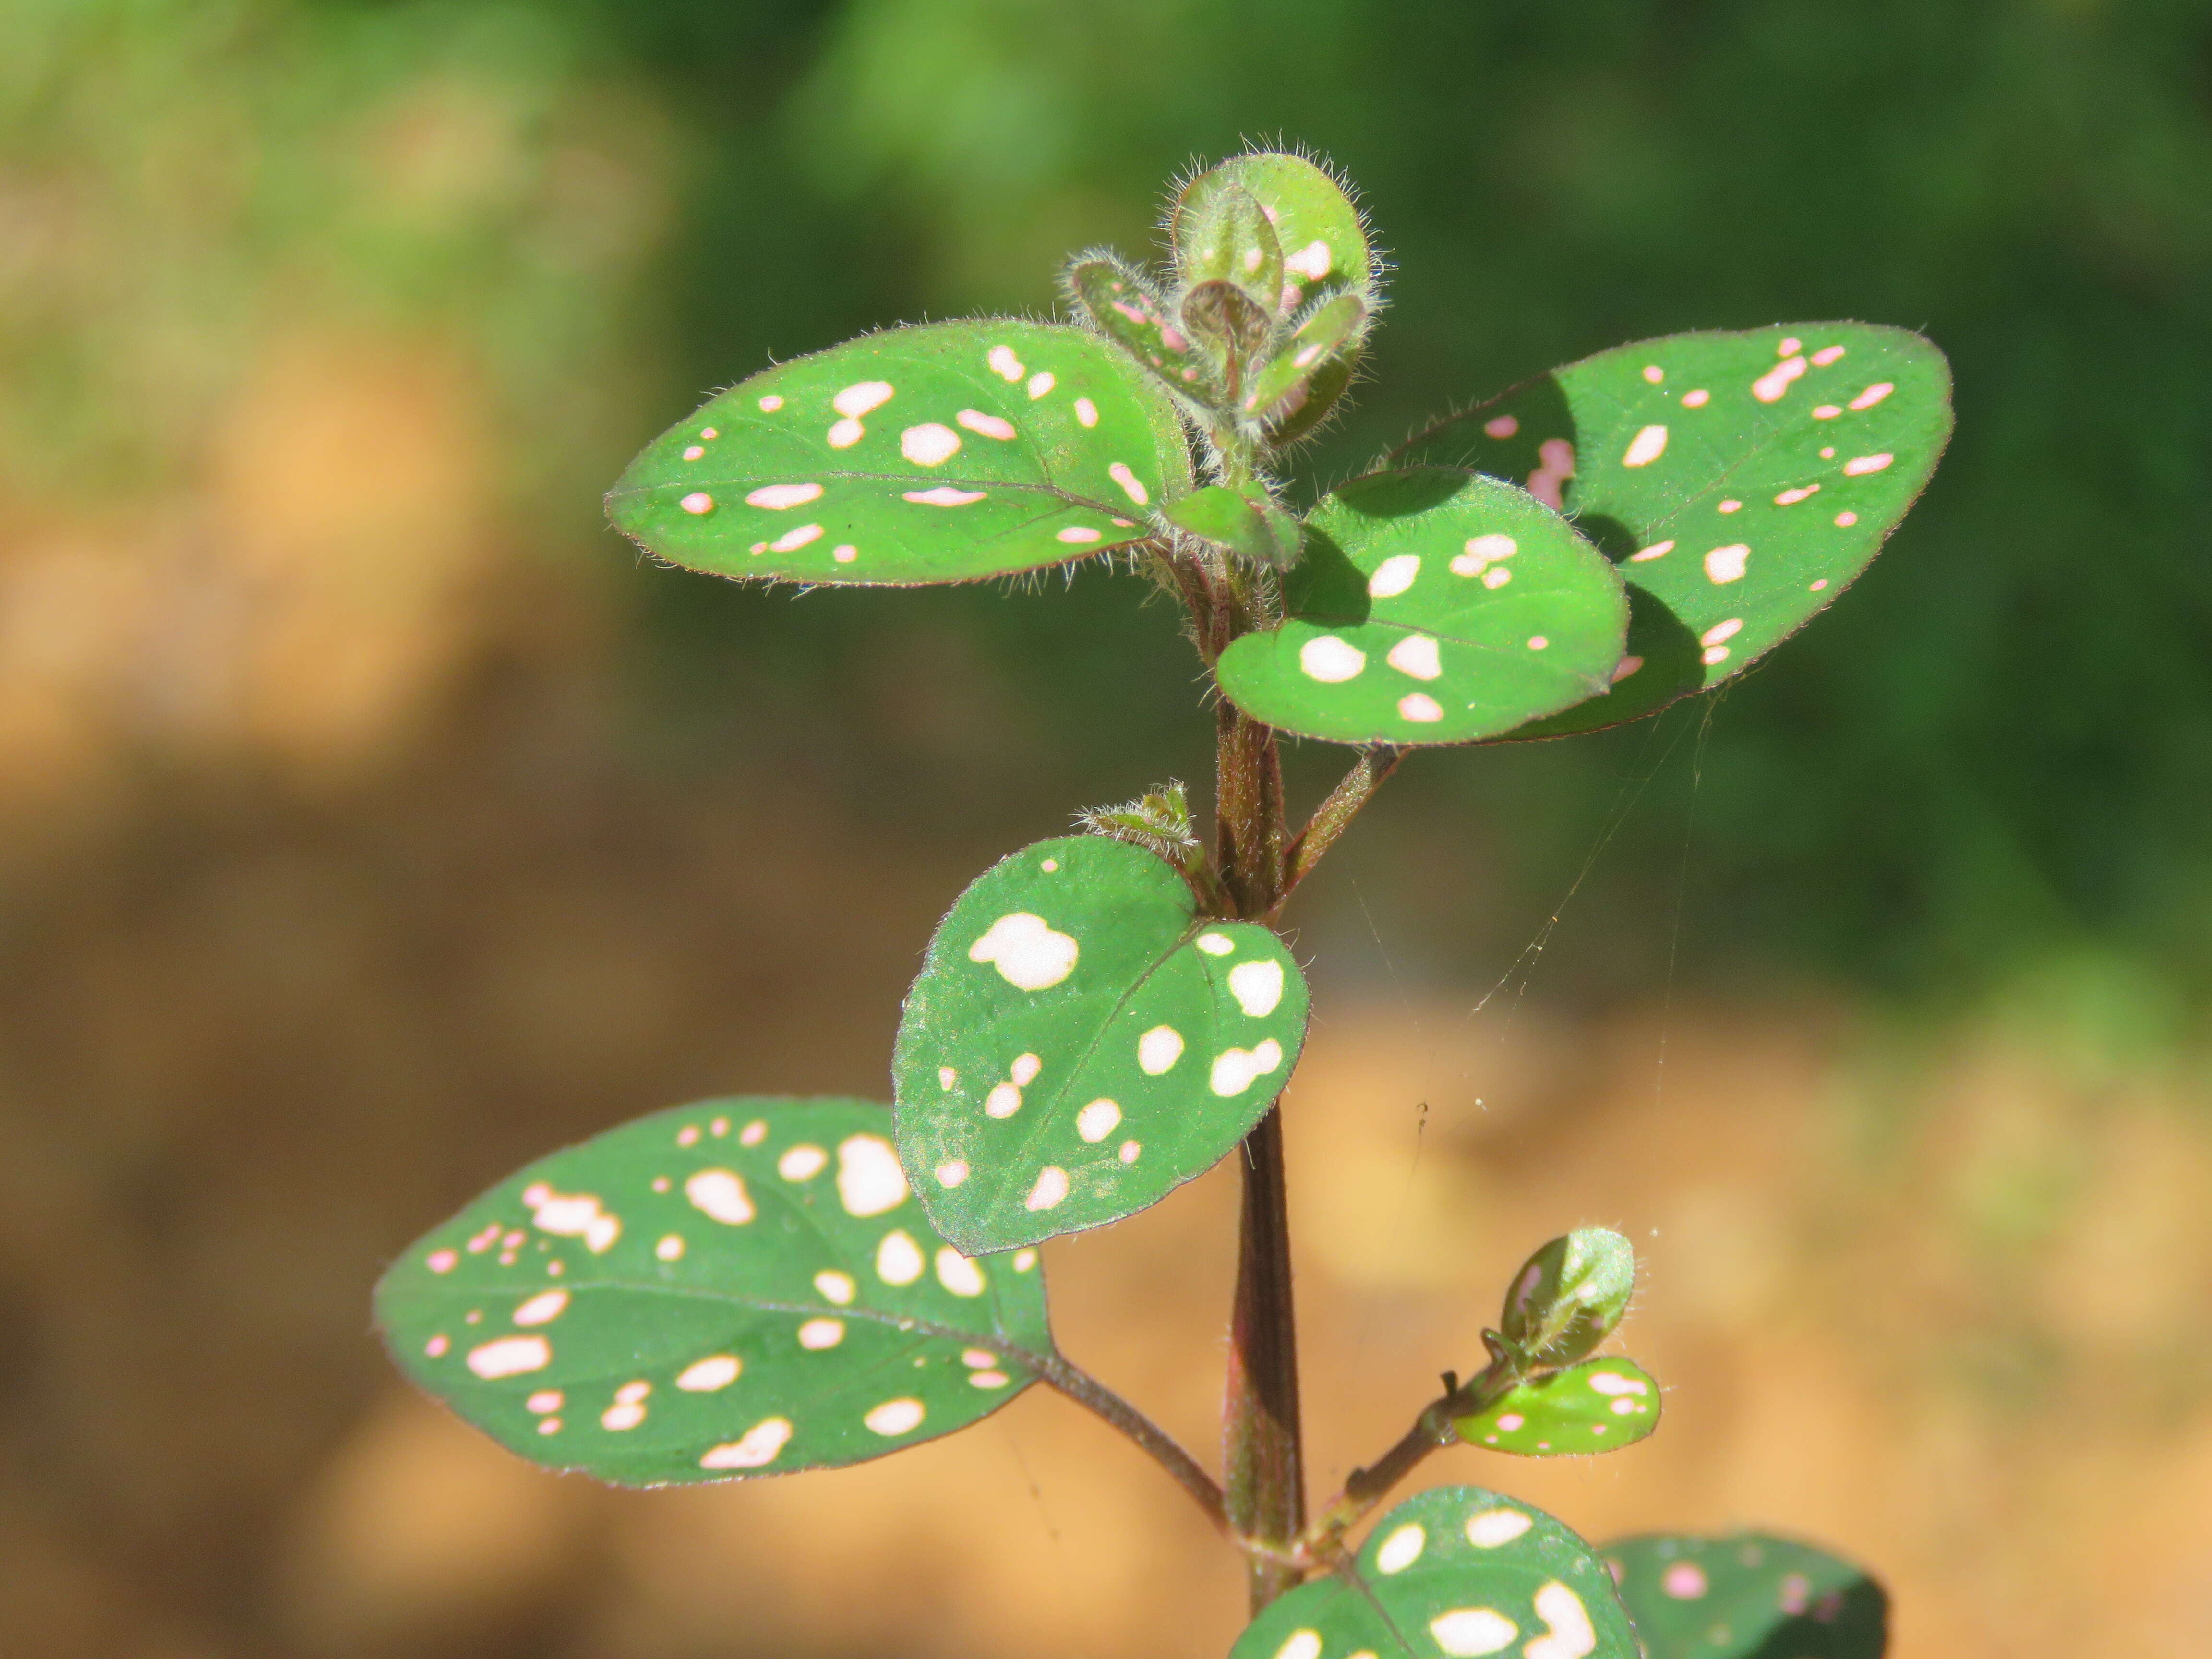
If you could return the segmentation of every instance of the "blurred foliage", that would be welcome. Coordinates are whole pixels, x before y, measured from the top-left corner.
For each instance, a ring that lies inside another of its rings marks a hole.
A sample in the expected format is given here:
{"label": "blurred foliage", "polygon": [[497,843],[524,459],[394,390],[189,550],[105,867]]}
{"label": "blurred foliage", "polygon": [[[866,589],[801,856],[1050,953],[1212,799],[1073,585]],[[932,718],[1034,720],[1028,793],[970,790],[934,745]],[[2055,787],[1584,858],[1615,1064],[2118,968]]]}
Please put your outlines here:
{"label": "blurred foliage", "polygon": [[[1409,770],[1394,848],[1510,855],[1528,891],[1559,892],[1656,756],[1675,773],[1639,800],[1598,880],[1647,924],[1604,941],[1589,971],[1623,984],[1669,957],[1718,971],[1789,961],[1948,1000],[2056,959],[2111,957],[2195,996],[2212,978],[2212,499],[2203,486],[2212,425],[2212,8],[2201,1],[1615,0],[1552,9],[1422,0],[1289,0],[1259,15],[1224,0],[1137,0],[1103,10],[1018,0],[6,0],[0,489],[19,501],[123,495],[190,460],[198,419],[270,314],[290,309],[395,316],[467,342],[519,442],[508,490],[527,539],[582,545],[597,494],[630,447],[714,386],[873,324],[989,307],[1044,311],[1057,258],[1088,242],[1147,247],[1161,180],[1255,134],[1306,142],[1349,170],[1400,266],[1363,403],[1314,451],[1314,483],[1344,476],[1423,414],[1626,337],[1838,315],[1923,327],[1954,358],[1960,434],[1929,495],[1863,586],[1719,709],[1582,743],[1428,757]],[[921,834],[971,815],[976,790],[1036,818],[1206,763],[1189,661],[1136,584],[1084,574],[1072,592],[772,595],[664,574],[633,586],[656,700],[690,764],[762,753],[868,799],[902,787]],[[1468,970],[1531,925],[1516,914],[1494,934],[1455,915],[1407,919],[1435,957]],[[1126,689],[1109,710],[1074,690],[1102,679]]]}

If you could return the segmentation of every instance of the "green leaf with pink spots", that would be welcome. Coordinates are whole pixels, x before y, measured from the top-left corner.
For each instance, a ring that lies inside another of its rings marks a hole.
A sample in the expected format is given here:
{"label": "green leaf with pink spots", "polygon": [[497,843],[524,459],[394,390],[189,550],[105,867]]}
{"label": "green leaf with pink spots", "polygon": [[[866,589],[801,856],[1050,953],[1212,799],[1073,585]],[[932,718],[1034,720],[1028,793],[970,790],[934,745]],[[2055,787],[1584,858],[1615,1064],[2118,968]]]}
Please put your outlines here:
{"label": "green leaf with pink spots", "polygon": [[1656,1382],[1631,1360],[1613,1358],[1591,1359],[1547,1373],[1516,1386],[1481,1411],[1453,1420],[1454,1431],[1468,1443],[1515,1455],[1542,1457],[1589,1455],[1615,1450],[1648,1437],[1656,1428],[1662,1410]]}
{"label": "green leaf with pink spots", "polygon": [[714,1480],[861,1462],[959,1429],[990,1413],[1034,1379],[1022,1358],[1052,1349],[1037,1253],[970,1260],[933,1231],[902,1175],[882,1106],[842,1099],[727,1098],[652,1115],[532,1164],[409,1248],[377,1287],[377,1322],[400,1369],[462,1417],[530,1462],[632,1486]]}
{"label": "green leaf with pink spots", "polygon": [[1608,694],[1512,735],[1549,737],[1620,723],[1739,674],[1835,599],[1867,566],[1929,478],[1951,430],[1948,369],[1941,351],[1908,331],[1853,323],[1812,323],[1731,333],[1686,333],[1617,348],[1555,371],[1417,434],[1391,458],[1463,465],[1517,483],[1558,506],[1620,563],[1634,601],[1625,674]]}
{"label": "green leaf with pink spots", "polygon": [[1521,1501],[1476,1486],[1431,1488],[1393,1509],[1371,1529],[1350,1571],[1310,1582],[1279,1598],[1256,1618],[1234,1645],[1229,1659],[1354,1659],[1377,1655],[1406,1659],[1474,1659],[1492,1655],[1529,1659],[1639,1659],[1636,1639],[1604,1564],[1586,1542],[1552,1516]]}
{"label": "green leaf with pink spots", "polygon": [[762,372],[717,398],[646,447],[607,498],[612,522],[649,551],[679,565],[733,578],[846,584],[957,582],[1049,566],[1146,539],[1149,509],[1190,489],[1188,449],[1168,398],[1114,348],[1085,330],[1039,323],[984,320],[890,329]]}
{"label": "green leaf with pink spots", "polygon": [[1322,304],[1288,337],[1274,356],[1255,374],[1243,405],[1246,413],[1285,425],[1316,395],[1316,386],[1353,355],[1368,316],[1364,303],[1355,295],[1341,295]]}
{"label": "green leaf with pink spots", "polygon": [[1233,1149],[1288,1081],[1303,1042],[1309,994],[1296,962],[1272,931],[1255,924],[1202,920],[1183,878],[1153,854],[1103,836],[1048,839],[1008,857],[969,885],[939,926],[906,1004],[894,1061],[897,1143],[908,1174],[939,1231],[970,1252],[997,1251],[1113,1221],[1150,1206]]}
{"label": "green leaf with pink spots", "polygon": [[1650,1659],[1880,1659],[1887,1646],[1887,1597],[1878,1583],[1861,1568],[1807,1545],[1761,1534],[1741,1533],[1722,1536],[1641,1535],[1609,1543],[1601,1552],[1620,1585],[1620,1594]]}
{"label": "green leaf with pink spots", "polygon": [[1307,519],[1304,557],[1285,580],[1286,621],[1278,629],[1237,639],[1216,665],[1223,692],[1253,717],[1285,731],[1346,743],[1453,744],[1493,737],[1602,692],[1622,656],[1628,607],[1615,568],[1556,513],[1512,485],[1457,470],[1424,466],[1356,479],[1325,499]]}

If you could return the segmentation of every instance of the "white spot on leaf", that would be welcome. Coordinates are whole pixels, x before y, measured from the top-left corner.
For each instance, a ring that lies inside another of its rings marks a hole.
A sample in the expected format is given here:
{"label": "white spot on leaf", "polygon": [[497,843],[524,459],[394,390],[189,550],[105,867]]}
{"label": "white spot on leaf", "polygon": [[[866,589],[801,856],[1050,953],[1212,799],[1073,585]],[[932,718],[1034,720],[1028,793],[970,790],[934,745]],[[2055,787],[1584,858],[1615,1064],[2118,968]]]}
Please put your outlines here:
{"label": "white spot on leaf", "polygon": [[969,1172],[969,1165],[963,1159],[951,1159],[937,1165],[934,1174],[941,1187],[950,1189],[961,1185],[967,1178]]}
{"label": "white spot on leaf", "polygon": [[1176,1064],[1184,1051],[1185,1042],[1180,1032],[1171,1026],[1162,1024],[1143,1033],[1137,1043],[1139,1068],[1148,1076],[1164,1075]]}
{"label": "white spot on leaf", "polygon": [[887,1139],[872,1134],[855,1134],[839,1144],[836,1182],[842,1206],[853,1217],[864,1218],[884,1213],[904,1202],[909,1189],[895,1150]]}
{"label": "white spot on leaf", "polygon": [[894,394],[894,389],[890,383],[879,380],[860,382],[847,386],[832,398],[832,405],[836,413],[843,416],[857,419],[868,414],[889,400]]}
{"label": "white spot on leaf", "polygon": [[809,1180],[820,1173],[829,1162],[829,1154],[818,1146],[801,1142],[787,1149],[779,1158],[777,1167],[779,1174],[787,1181],[798,1182]]}
{"label": "white spot on leaf", "polygon": [[811,1352],[821,1352],[835,1347],[842,1342],[845,1327],[842,1320],[824,1317],[807,1320],[798,1328],[797,1339],[800,1347]]}
{"label": "white spot on leaf", "polygon": [[1597,1647],[1596,1633],[1583,1602],[1571,1588],[1555,1579],[1544,1584],[1534,1595],[1534,1609],[1548,1627],[1544,1634],[1528,1643],[1522,1650],[1524,1659],[1586,1659]]}
{"label": "white spot on leaf", "polygon": [[564,1290],[550,1290],[533,1296],[517,1307],[512,1317],[515,1326],[528,1328],[549,1323],[564,1312],[570,1300],[569,1293]]}
{"label": "white spot on leaf", "polygon": [[671,1233],[664,1236],[656,1243],[655,1257],[663,1261],[673,1261],[680,1259],[685,1253],[685,1242],[680,1235]]}
{"label": "white spot on leaf", "polygon": [[718,1391],[737,1379],[742,1373],[742,1362],[736,1355],[717,1354],[696,1361],[677,1376],[675,1385],[679,1389],[690,1392],[707,1392]]}
{"label": "white spot on leaf", "polygon": [[1042,1060],[1037,1054],[1026,1053],[1017,1057],[1010,1069],[1011,1079],[1018,1086],[1027,1087],[1036,1078],[1042,1069]]}
{"label": "white spot on leaf", "polygon": [[1231,969],[1227,978],[1228,988],[1246,1016],[1261,1018],[1273,1012],[1280,1003],[1285,988],[1285,975],[1281,961],[1271,958],[1246,961]]}
{"label": "white spot on leaf", "polygon": [[868,1428],[879,1435],[891,1437],[905,1434],[920,1425],[925,1417],[925,1408],[921,1400],[908,1397],[886,1401],[872,1409],[863,1419]]}
{"label": "white spot on leaf", "polygon": [[1012,1083],[1002,1083],[994,1086],[986,1098],[985,1108],[987,1115],[994,1119],[1002,1120],[1011,1116],[1018,1111],[1023,1103],[1022,1091]]}
{"label": "white spot on leaf", "polygon": [[1309,640],[1300,648],[1299,658],[1302,672],[1310,678],[1326,684],[1340,683],[1357,677],[1364,669],[1366,660],[1364,653],[1336,635],[1322,635]]}
{"label": "white spot on leaf", "polygon": [[1389,653],[1386,660],[1391,667],[1416,679],[1432,680],[1441,676],[1438,641],[1432,636],[1414,633],[1401,640]]}
{"label": "white spot on leaf", "polygon": [[1673,550],[1676,544],[1674,540],[1668,539],[1643,549],[1631,556],[1631,562],[1645,562],[1660,558]]}
{"label": "white spot on leaf", "polygon": [[550,1362],[551,1346],[543,1336],[503,1336],[471,1349],[466,1362],[471,1371],[487,1381],[539,1370]]}
{"label": "white spot on leaf", "polygon": [[787,553],[799,550],[822,537],[824,533],[823,526],[818,524],[810,524],[793,529],[769,544],[772,550],[781,553]]}
{"label": "white spot on leaf", "polygon": [[1668,428],[1663,425],[1654,424],[1643,427],[1632,440],[1623,459],[1622,465],[1630,468],[1643,467],[1659,459],[1664,453],[1668,441]]}
{"label": "white spot on leaf", "polygon": [[1868,475],[1887,468],[1893,460],[1893,454],[1884,453],[1857,457],[1845,462],[1842,471],[1846,476],[1856,477]]}
{"label": "white spot on leaf", "polygon": [[1492,563],[1512,556],[1518,550],[1515,538],[1501,533],[1490,533],[1472,538],[1465,544],[1463,552],[1451,561],[1449,568],[1453,573],[1463,576],[1480,576]]}
{"label": "white spot on leaf", "polygon": [[1378,1571],[1387,1575],[1398,1573],[1413,1564],[1422,1553],[1426,1541],[1425,1529],[1419,1523],[1408,1522],[1395,1529],[1382,1540],[1376,1553],[1376,1562]]}
{"label": "white spot on leaf", "polygon": [[1401,718],[1414,723],[1434,723],[1442,720],[1443,714],[1443,707],[1426,693],[1409,693],[1398,701],[1397,710]]}
{"label": "white spot on leaf", "polygon": [[1520,426],[1517,417],[1509,414],[1494,417],[1486,422],[1482,430],[1491,438],[1502,441],[1511,438],[1518,433]]}
{"label": "white spot on leaf", "polygon": [[1097,410],[1092,401],[1086,397],[1076,398],[1073,406],[1079,423],[1085,428],[1096,428],[1099,418]]}
{"label": "white spot on leaf", "polygon": [[[1642,1395],[1649,1393],[1649,1384],[1643,1379],[1599,1370],[1589,1377],[1589,1388],[1607,1396]],[[1739,625],[1723,624],[1733,630],[1733,627]]]}
{"label": "white spot on leaf", "polygon": [[1316,239],[1300,250],[1284,258],[1283,264],[1285,269],[1310,282],[1317,282],[1328,276],[1333,266],[1332,251],[1325,241]]}
{"label": "white spot on leaf", "polygon": [[599,1199],[592,1194],[562,1195],[540,1182],[524,1193],[524,1201],[532,1208],[534,1224],[541,1231],[558,1237],[580,1237],[592,1254],[601,1255],[615,1243],[621,1232],[620,1218],[602,1208]]}
{"label": "white spot on leaf", "polygon": [[1076,1121],[1079,1135],[1086,1142],[1094,1144],[1103,1140],[1121,1121],[1122,1114],[1118,1103],[1109,1098],[1102,1097],[1091,1101],[1079,1111]]}
{"label": "white spot on leaf", "polygon": [[1528,1531],[1533,1524],[1531,1517],[1520,1510],[1500,1507],[1479,1511],[1468,1518],[1464,1530],[1469,1543],[1478,1548],[1494,1549],[1511,1542]]}
{"label": "white spot on leaf", "polygon": [[1277,1650],[1274,1659],[1318,1659],[1322,1650],[1322,1639],[1317,1632],[1310,1629],[1301,1629],[1293,1632]]}
{"label": "white spot on leaf", "polygon": [[1196,947],[1201,951],[1211,956],[1224,956],[1232,953],[1235,948],[1233,940],[1227,936],[1217,932],[1208,932],[1199,936],[1195,942]]}
{"label": "white spot on leaf", "polygon": [[992,348],[987,357],[988,365],[1009,383],[1021,380],[1025,372],[1024,367],[1010,346],[1001,343]]}
{"label": "white spot on leaf", "polygon": [[840,449],[848,448],[860,441],[865,435],[865,428],[860,420],[847,418],[836,422],[829,430],[826,440],[830,447]]}
{"label": "white spot on leaf", "polygon": [[745,498],[749,505],[769,510],[785,510],[820,499],[823,494],[823,487],[818,483],[764,485],[749,493]]}
{"label": "white spot on leaf", "polygon": [[1050,988],[1068,978],[1078,961],[1080,948],[1073,936],[1052,930],[1042,918],[1029,912],[1015,912],[1001,916],[968,950],[969,961],[993,963],[1003,978],[1018,988],[1033,992]]}
{"label": "white spot on leaf", "polygon": [[1747,544],[1737,544],[1712,549],[1703,558],[1704,569],[1709,579],[1717,584],[1729,583],[1742,579],[1750,550]]}
{"label": "white spot on leaf", "polygon": [[1870,386],[1850,403],[1849,407],[1854,410],[1863,410],[1881,403],[1895,389],[1893,382],[1880,382]]}
{"label": "white spot on leaf", "polygon": [[712,1447],[700,1460],[701,1467],[709,1469],[750,1468],[767,1465],[778,1455],[793,1434],[793,1425],[788,1419],[775,1416],[757,1424],[738,1440]]}
{"label": "white spot on leaf", "polygon": [[1806,360],[1801,356],[1790,356],[1755,381],[1752,387],[1753,395],[1762,403],[1774,403],[1784,396],[1790,384],[1805,374],[1807,368]]}
{"label": "white spot on leaf", "polygon": [[[935,466],[948,459],[962,447],[962,441],[957,434],[942,424],[932,422],[907,428],[902,432],[900,441],[901,452],[906,459],[919,465]],[[917,499],[910,495],[907,499]]]}
{"label": "white spot on leaf", "polygon": [[1071,526],[1056,532],[1055,540],[1066,544],[1087,544],[1103,539],[1103,532],[1094,528],[1079,526]]}
{"label": "white spot on leaf", "polygon": [[1054,1207],[1065,1200],[1070,1187],[1066,1170],[1048,1164],[1042,1169],[1033,1187],[1024,1200],[1024,1207],[1033,1212]]}
{"label": "white spot on leaf", "polygon": [[1668,1567],[1662,1579],[1662,1589],[1668,1596],[1680,1600],[1699,1599],[1708,1592],[1709,1582],[1702,1568],[1692,1562],[1678,1562]]}
{"label": "white spot on leaf", "polygon": [[1518,1634],[1518,1626],[1510,1619],[1488,1607],[1454,1608],[1430,1620],[1430,1632],[1443,1653],[1455,1659],[1477,1659],[1499,1651],[1510,1644]]}
{"label": "white spot on leaf", "polygon": [[1399,554],[1385,559],[1368,581],[1368,593],[1374,598],[1391,598],[1402,594],[1409,589],[1419,574],[1421,564],[1420,556],[1414,554]]}
{"label": "white spot on leaf", "polygon": [[1282,1050],[1277,1040],[1269,1037],[1249,1051],[1231,1047],[1216,1056],[1210,1071],[1209,1085],[1214,1095],[1226,1098],[1243,1093],[1258,1078],[1274,1072],[1282,1061]]}
{"label": "white spot on leaf", "polygon": [[927,490],[902,492],[902,499],[911,503],[945,507],[957,507],[973,504],[986,498],[987,492],[980,490],[963,490],[950,486],[938,486]]}
{"label": "white spot on leaf", "polygon": [[1841,359],[1845,354],[1845,347],[1836,343],[1822,349],[1812,354],[1811,362],[1815,366],[1826,367]]}
{"label": "white spot on leaf", "polygon": [[945,1290],[957,1296],[966,1297],[981,1296],[988,1286],[981,1269],[971,1260],[947,1245],[937,1250],[934,1260],[936,1275]]}
{"label": "white spot on leaf", "polygon": [[1055,375],[1048,371],[1042,371],[1030,377],[1027,388],[1029,397],[1033,400],[1040,399],[1051,392],[1056,384]]}
{"label": "white spot on leaf", "polygon": [[756,1212],[741,1177],[729,1170],[718,1168],[699,1170],[686,1179],[684,1190],[691,1205],[712,1219],[730,1225],[740,1225],[753,1220]]}
{"label": "white spot on leaf", "polygon": [[1145,487],[1126,464],[1117,461],[1109,465],[1109,475],[1139,507],[1149,505],[1149,495]]}
{"label": "white spot on leaf", "polygon": [[825,1270],[815,1275],[812,1283],[818,1292],[828,1301],[836,1305],[843,1306],[852,1304],[856,1292],[856,1284],[849,1275],[836,1270]]}
{"label": "white spot on leaf", "polygon": [[885,1235],[878,1248],[874,1268],[883,1282],[896,1286],[911,1284],[921,1276],[927,1264],[915,1239],[903,1230],[896,1230]]}
{"label": "white spot on leaf", "polygon": [[690,514],[702,515],[713,510],[714,503],[712,496],[707,493],[694,491],[682,497],[678,503],[681,509]]}
{"label": "white spot on leaf", "polygon": [[1695,389],[1685,394],[1680,401],[1686,408],[1702,408],[1710,399],[1710,392],[1704,389]]}

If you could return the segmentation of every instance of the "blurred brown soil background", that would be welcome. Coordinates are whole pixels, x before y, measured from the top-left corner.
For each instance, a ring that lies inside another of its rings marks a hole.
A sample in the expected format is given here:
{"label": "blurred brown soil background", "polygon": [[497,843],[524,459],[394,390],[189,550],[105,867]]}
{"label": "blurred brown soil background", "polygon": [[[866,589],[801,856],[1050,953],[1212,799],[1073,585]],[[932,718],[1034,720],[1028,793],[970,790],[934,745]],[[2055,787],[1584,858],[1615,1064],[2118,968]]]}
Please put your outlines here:
{"label": "blurred brown soil background", "polygon": [[[943,907],[1005,850],[1206,758],[1206,717],[1165,612],[1095,595],[721,598],[599,535],[595,499],[627,452],[719,380],[893,316],[1048,303],[1043,276],[1066,246],[1144,240],[1145,185],[1190,150],[1288,122],[1373,172],[1407,268],[1386,363],[1438,403],[1640,331],[1847,312],[1936,326],[1985,400],[1898,561],[1808,635],[1814,671],[1744,693],[1747,789],[1781,874],[1718,894],[1677,878],[1709,844],[1668,805],[1656,872],[1560,906],[1633,779],[1541,791],[1511,753],[1417,759],[1292,912],[1317,1017],[1288,1105],[1315,1496],[1396,1437],[1445,1367],[1468,1368],[1509,1272],[1542,1238],[1584,1221],[1627,1231],[1648,1264],[1626,1344],[1668,1388],[1658,1437],[1617,1457],[1538,1466],[1459,1450],[1421,1474],[1508,1487],[1586,1531],[1759,1524],[1833,1544],[1877,1571],[1894,1595],[1897,1659],[2192,1659],[2212,1650],[2212,1085],[2178,991],[2120,948],[1917,1002],[1766,964],[1676,974],[1674,945],[1803,902],[1838,822],[1892,863],[1930,836],[1926,886],[1858,907],[1865,931],[1952,946],[1961,960],[2065,886],[2003,812],[2087,804],[2062,850],[2186,939],[2209,913],[2159,844],[2148,777],[2198,822],[2202,638],[2172,570],[2130,580],[2124,553],[2202,546],[2201,449],[2211,100],[2155,27],[2087,3],[1873,17],[1739,0],[1716,32],[1626,8],[1616,55],[1521,12],[1453,4],[1363,35],[1350,4],[1318,7],[1296,61],[1348,63],[1358,95],[1206,103],[1174,74],[1123,95],[1158,21],[1111,42],[967,0],[747,8],[6,0],[0,15],[0,1654],[9,1659],[1024,1659],[1225,1652],[1241,1614],[1237,1570],[1159,1473],[1083,1414],[1036,1390],[971,1432],[852,1472],[638,1495],[535,1473],[408,1392],[368,1329],[369,1286],[404,1244],[522,1161],[651,1109],[720,1092],[883,1092],[900,998]],[[1048,1249],[1063,1345],[1211,1456],[1235,1222],[1233,1170],[1217,1170],[1138,1219]],[[1231,10],[1163,9],[1210,38],[1224,88],[1277,75]],[[1434,160],[1462,129],[1482,142],[1458,173]],[[1931,731],[1921,768],[1880,745]],[[1514,833],[1558,852],[1533,878]]]}

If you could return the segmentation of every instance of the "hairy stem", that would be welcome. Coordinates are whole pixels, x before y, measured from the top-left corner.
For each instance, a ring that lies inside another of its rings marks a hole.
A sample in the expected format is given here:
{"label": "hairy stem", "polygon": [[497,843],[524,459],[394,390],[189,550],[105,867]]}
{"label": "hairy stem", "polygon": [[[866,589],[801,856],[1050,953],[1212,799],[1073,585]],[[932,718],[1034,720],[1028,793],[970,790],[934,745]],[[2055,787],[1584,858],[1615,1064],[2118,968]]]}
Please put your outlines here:
{"label": "hairy stem", "polygon": [[[1239,1255],[1224,1401],[1225,1495],[1231,1524],[1256,1547],[1248,1558],[1248,1597],[1255,1613],[1299,1581],[1300,1571],[1281,1558],[1305,1528],[1302,1437],[1281,1117],[1272,1106],[1243,1144]],[[1274,732],[1224,701],[1218,707],[1216,800],[1218,860],[1223,887],[1238,916],[1267,918],[1280,902],[1285,837],[1279,757]]]}
{"label": "hairy stem", "polygon": [[1405,750],[1386,744],[1361,750],[1358,762],[1315,811],[1306,825],[1291,842],[1285,855],[1285,869],[1279,901],[1287,897],[1324,855],[1401,762]]}
{"label": "hairy stem", "polygon": [[[1302,1434],[1280,1109],[1272,1106],[1245,1142],[1238,1270],[1232,1316],[1226,1390],[1226,1495],[1229,1515],[1238,1531],[1260,1545],[1285,1550],[1305,1530]],[[1248,1595],[1255,1614],[1300,1581],[1301,1572],[1282,1560],[1255,1553],[1248,1559]]]}

